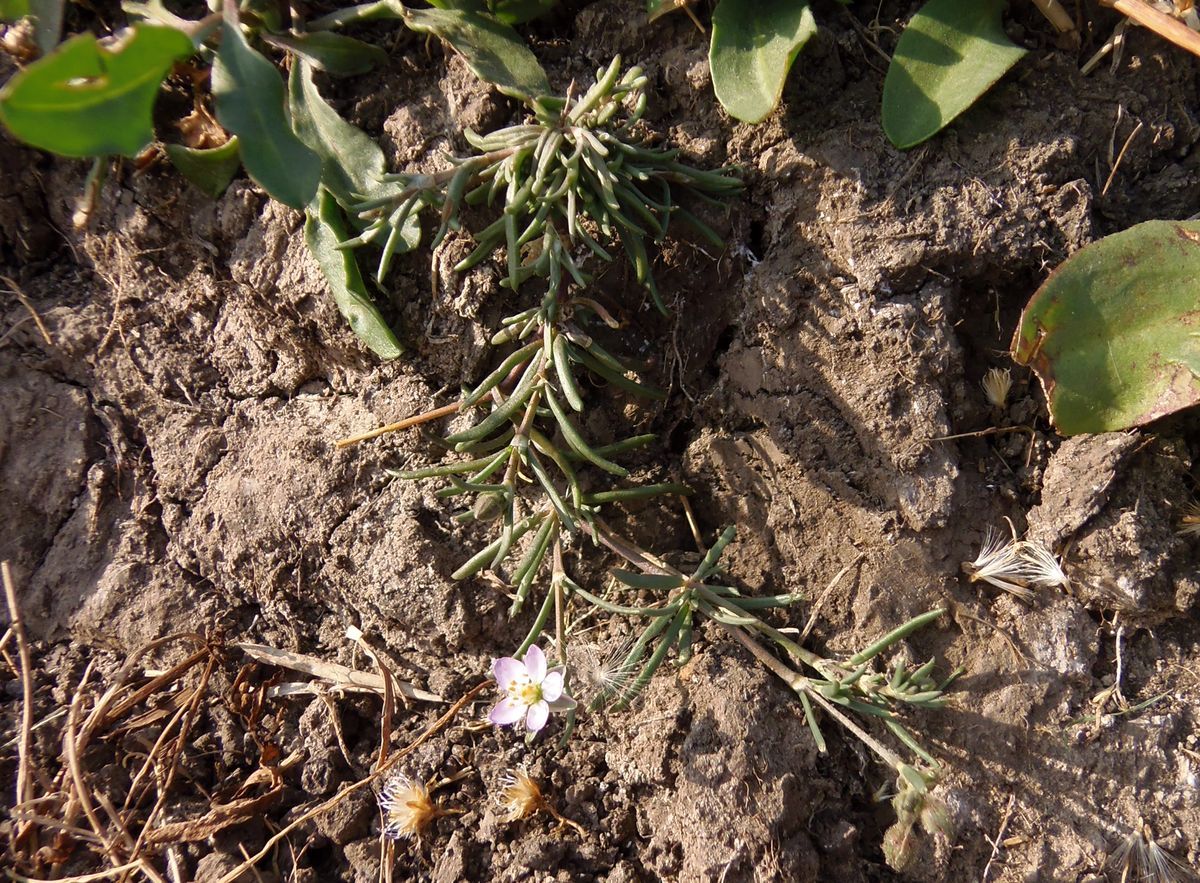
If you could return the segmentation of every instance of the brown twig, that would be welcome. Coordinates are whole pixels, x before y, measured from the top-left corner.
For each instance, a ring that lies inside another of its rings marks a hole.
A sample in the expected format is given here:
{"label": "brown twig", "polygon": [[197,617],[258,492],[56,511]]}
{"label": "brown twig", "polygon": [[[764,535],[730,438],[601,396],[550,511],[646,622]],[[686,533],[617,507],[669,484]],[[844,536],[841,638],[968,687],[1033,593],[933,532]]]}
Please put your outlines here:
{"label": "brown twig", "polygon": [[1122,14],[1153,31],[1165,39],[1200,57],[1200,34],[1194,31],[1182,22],[1165,13],[1159,11],[1142,0],[1100,0],[1101,4],[1115,9]]}
{"label": "brown twig", "polygon": [[337,440],[334,444],[336,448],[343,449],[359,442],[372,439],[388,433],[398,431],[455,414],[460,408],[460,403],[456,402],[449,405],[434,409],[373,430]]}
{"label": "brown twig", "polygon": [[380,671],[383,682],[383,706],[380,722],[380,744],[376,767],[380,767],[386,763],[390,748],[390,743],[393,727],[393,719],[395,707],[395,690],[393,684],[394,680],[391,671],[365,639],[362,633],[357,627],[352,626],[346,630],[346,637],[355,642],[364,652]]}
{"label": "brown twig", "polygon": [[1140,120],[1137,125],[1131,132],[1125,141],[1116,159],[1101,191],[1101,197],[1106,195],[1111,185],[1127,151],[1134,139],[1142,129],[1144,125]]}
{"label": "brown twig", "polygon": [[865,557],[865,553],[860,552],[855,559],[846,565],[831,579],[814,605],[811,610],[809,618],[799,636],[799,642],[804,642],[814,627],[824,603],[832,591],[848,571],[859,564]]}
{"label": "brown twig", "polygon": [[[18,771],[16,785],[16,805],[23,805],[32,798],[33,780],[30,763],[31,737],[33,725],[33,702],[32,657],[25,633],[9,561],[0,562],[0,571],[11,623],[11,633],[15,636],[20,662],[20,678],[22,685],[22,707],[20,737],[18,744]],[[12,842],[17,845],[32,828],[32,824],[18,825]]]}
{"label": "brown twig", "polygon": [[210,652],[198,686],[191,702],[188,706],[185,717],[171,754],[166,777],[158,799],[147,818],[134,847],[135,858],[144,845],[147,838],[152,832],[154,822],[162,811],[179,767],[179,761],[198,714],[200,706],[206,694],[208,682],[217,663],[217,656]]}
{"label": "brown twig", "polygon": [[48,346],[52,346],[53,342],[45,325],[28,297],[14,280],[7,276],[0,274],[0,280],[6,284],[10,292],[15,295],[30,314],[45,342]]}
{"label": "brown twig", "polygon": [[232,883],[274,849],[276,845],[299,826],[323,814],[339,804],[347,795],[380,779],[398,763],[439,732],[453,720],[455,716],[493,681],[487,680],[477,685],[451,706],[442,716],[406,747],[392,754],[387,762],[365,777],[342,788],[332,797],[295,819],[266,841],[262,848],[248,859],[219,879],[216,883]]}

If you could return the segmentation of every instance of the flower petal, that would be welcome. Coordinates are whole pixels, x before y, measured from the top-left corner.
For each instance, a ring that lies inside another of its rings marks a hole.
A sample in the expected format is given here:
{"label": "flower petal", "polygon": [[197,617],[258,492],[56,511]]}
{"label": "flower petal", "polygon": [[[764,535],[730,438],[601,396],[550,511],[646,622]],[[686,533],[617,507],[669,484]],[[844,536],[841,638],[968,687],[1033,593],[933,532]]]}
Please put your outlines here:
{"label": "flower petal", "polygon": [[564,686],[564,680],[562,672],[558,669],[554,669],[547,673],[541,684],[542,698],[548,702],[554,702],[562,695]]}
{"label": "flower petal", "polygon": [[535,645],[529,648],[524,657],[524,664],[530,679],[533,684],[540,684],[546,675],[546,659],[542,650]]}
{"label": "flower petal", "polygon": [[550,708],[547,702],[543,701],[539,701],[529,706],[528,714],[526,718],[526,726],[530,732],[536,732],[542,729],[547,722],[550,712]]}
{"label": "flower petal", "polygon": [[526,666],[516,659],[511,657],[504,657],[493,660],[492,673],[501,691],[506,691],[513,680],[526,674]]}
{"label": "flower petal", "polygon": [[489,714],[489,719],[493,724],[501,726],[516,723],[526,714],[526,705],[507,697],[498,702],[491,710]]}
{"label": "flower petal", "polygon": [[577,701],[564,693],[554,700],[549,702],[550,709],[555,712],[568,711],[577,708]]}

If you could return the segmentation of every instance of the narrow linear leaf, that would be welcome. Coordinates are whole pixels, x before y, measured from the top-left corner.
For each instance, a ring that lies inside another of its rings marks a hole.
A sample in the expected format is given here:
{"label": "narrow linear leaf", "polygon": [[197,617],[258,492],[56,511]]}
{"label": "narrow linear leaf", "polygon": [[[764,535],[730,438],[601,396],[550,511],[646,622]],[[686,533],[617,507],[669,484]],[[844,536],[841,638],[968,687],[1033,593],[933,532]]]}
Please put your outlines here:
{"label": "narrow linear leaf", "polygon": [[542,66],[515,30],[491,16],[476,12],[446,9],[417,9],[406,12],[406,24],[418,32],[432,34],[446,41],[460,54],[478,77],[494,85],[505,94],[528,102],[551,91],[548,80]]}
{"label": "narrow linear leaf", "polygon": [[288,50],[301,57],[317,68],[337,76],[348,76],[365,73],[386,62],[387,54],[382,48],[350,37],[325,31],[317,31],[312,33],[292,34],[263,34],[262,39],[274,46]]}
{"label": "narrow linear leaf", "polygon": [[315,196],[321,173],[321,162],[318,156],[293,133],[286,107],[283,81],[273,64],[250,47],[239,29],[227,22],[222,25],[222,38],[211,76],[217,118],[226,129],[239,137],[243,162],[249,175],[278,201],[294,208],[303,209]]}
{"label": "narrow linear leaf", "polygon": [[80,34],[11,78],[0,92],[0,120],[14,136],[33,146],[67,156],[136,155],[153,140],[152,109],[163,79],[176,61],[194,54],[193,44],[184,34],[168,28],[139,24],[130,29],[129,36],[111,49],[100,45],[92,34]]}
{"label": "narrow linear leaf", "polygon": [[241,165],[238,140],[234,135],[226,144],[210,149],[198,149],[179,144],[166,144],[165,149],[170,162],[194,185],[204,193],[214,198],[219,197],[225,190]]}
{"label": "narrow linear leaf", "polygon": [[305,240],[310,252],[316,260],[329,284],[336,304],[354,332],[371,350],[383,359],[392,359],[402,354],[404,350],[368,294],[352,251],[339,249],[338,244],[347,237],[340,210],[330,192],[322,188],[316,200],[316,208],[310,207],[306,213]]}
{"label": "narrow linear leaf", "polygon": [[797,54],[818,29],[806,0],[720,0],[713,14],[710,62],[714,90],[719,101],[733,117],[754,124],[764,119],[778,104],[787,75]]}
{"label": "narrow linear leaf", "polygon": [[1011,346],[1015,361],[1032,367],[1042,384],[1055,427],[1064,435],[1118,430],[1142,425],[1200,401],[1200,222],[1148,221],[1090,244],[1060,265],[1030,300],[1023,313]]}
{"label": "narrow linear leaf", "polygon": [[884,131],[895,146],[904,149],[915,146],[938,132],[969,107],[1026,54],[1026,50],[1012,43],[1004,32],[1001,16],[1007,0],[929,0],[913,18],[899,39],[884,82],[882,118]]}

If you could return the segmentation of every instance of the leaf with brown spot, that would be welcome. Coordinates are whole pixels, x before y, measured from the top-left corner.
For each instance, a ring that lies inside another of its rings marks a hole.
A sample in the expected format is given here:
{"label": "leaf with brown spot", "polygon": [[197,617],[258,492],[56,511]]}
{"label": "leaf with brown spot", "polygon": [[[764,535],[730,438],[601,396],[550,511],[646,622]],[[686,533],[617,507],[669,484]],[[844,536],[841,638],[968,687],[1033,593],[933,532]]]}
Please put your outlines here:
{"label": "leaf with brown spot", "polygon": [[1055,426],[1064,435],[1119,430],[1142,425],[1200,402],[1200,223],[1151,221],[1107,237],[1084,248],[1058,267],[1031,299],[1023,313],[1011,346],[1016,362],[1031,366],[1041,381]]}

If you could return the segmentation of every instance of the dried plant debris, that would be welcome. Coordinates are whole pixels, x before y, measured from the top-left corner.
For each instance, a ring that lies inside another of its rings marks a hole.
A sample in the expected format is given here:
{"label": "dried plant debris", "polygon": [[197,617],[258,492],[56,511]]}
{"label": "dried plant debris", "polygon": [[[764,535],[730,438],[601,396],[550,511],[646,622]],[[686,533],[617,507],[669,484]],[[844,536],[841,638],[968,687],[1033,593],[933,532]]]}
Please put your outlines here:
{"label": "dried plant debris", "polygon": [[1196,880],[1195,874],[1185,865],[1160,846],[1154,837],[1150,826],[1143,821],[1124,839],[1114,851],[1109,861],[1109,867],[1120,874],[1120,883],[1133,883],[1138,880],[1150,883],[1183,883]]}
{"label": "dried plant debris", "polygon": [[992,367],[985,375],[981,382],[981,386],[990,405],[1000,410],[1005,407],[1012,384],[1011,370],[1005,368]]}
{"label": "dried plant debris", "polygon": [[1009,522],[1010,537],[990,527],[986,531],[980,552],[973,561],[963,562],[962,569],[971,582],[983,581],[1028,602],[1034,600],[1036,587],[1069,589],[1070,582],[1058,557],[1039,542],[1019,539],[1011,522]]}

